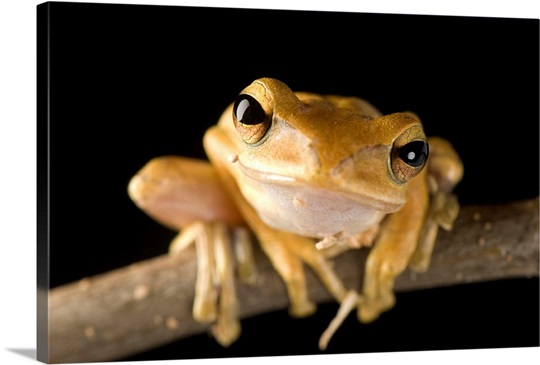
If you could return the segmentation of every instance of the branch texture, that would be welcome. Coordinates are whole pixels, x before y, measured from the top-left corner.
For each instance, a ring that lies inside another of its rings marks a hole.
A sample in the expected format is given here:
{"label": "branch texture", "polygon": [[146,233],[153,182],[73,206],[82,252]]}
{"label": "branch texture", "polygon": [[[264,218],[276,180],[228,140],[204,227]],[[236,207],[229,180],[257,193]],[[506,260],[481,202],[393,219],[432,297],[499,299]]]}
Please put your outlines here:
{"label": "branch texture", "polygon": [[[160,346],[176,340],[206,331],[208,327],[193,321],[191,313],[194,295],[196,264],[195,248],[189,248],[179,257],[161,256],[53,289],[49,295],[49,363],[109,361],[122,358]],[[404,291],[507,278],[539,276],[539,245],[538,241],[539,223],[539,199],[495,205],[471,206],[463,207],[452,231],[439,233],[428,275],[407,271],[397,279],[395,291]],[[284,285],[263,254],[256,249],[259,278],[255,285],[236,284],[240,305],[240,317],[244,318],[288,307],[288,300]],[[359,286],[368,249],[344,253],[336,259],[336,270],[348,288],[354,288]],[[317,302],[332,301],[331,297],[310,270],[306,270],[310,297]]]}

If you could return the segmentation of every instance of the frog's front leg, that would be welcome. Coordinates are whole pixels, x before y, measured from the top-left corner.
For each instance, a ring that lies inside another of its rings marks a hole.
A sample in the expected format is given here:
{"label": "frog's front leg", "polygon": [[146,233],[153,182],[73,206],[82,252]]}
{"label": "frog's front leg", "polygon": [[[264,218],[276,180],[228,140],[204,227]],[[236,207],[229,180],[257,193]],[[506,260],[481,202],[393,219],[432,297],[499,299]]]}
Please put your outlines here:
{"label": "frog's front leg", "polygon": [[417,246],[428,208],[429,194],[425,180],[425,170],[420,175],[411,181],[408,192],[407,203],[397,212],[386,217],[381,226],[379,235],[366,261],[362,293],[359,301],[358,314],[359,320],[365,323],[370,322],[378,318],[381,313],[393,307],[395,300],[393,289],[395,279],[406,269]]}
{"label": "frog's front leg", "polygon": [[411,181],[406,204],[402,209],[386,218],[381,228],[381,232],[372,251],[368,257],[365,274],[363,294],[359,303],[359,317],[361,321],[368,322],[377,318],[379,314],[393,306],[394,302],[393,286],[395,278],[409,265],[414,271],[423,272],[428,269],[431,256],[436,239],[439,227],[447,230],[451,229],[459,211],[459,204],[455,195],[451,193],[456,184],[460,181],[463,175],[463,165],[457,153],[448,141],[438,137],[429,137],[430,153],[427,168],[418,176]]}
{"label": "frog's front leg", "polygon": [[285,282],[290,302],[289,312],[292,316],[301,317],[312,314],[315,310],[315,306],[308,298],[303,266],[304,262],[316,273],[327,289],[339,303],[347,295],[344,286],[323,254],[316,249],[314,240],[291,233],[275,230],[265,225],[256,215],[249,219],[251,228],[257,233],[260,245],[271,261],[273,265]]}
{"label": "frog's front leg", "polygon": [[[173,240],[170,246],[170,254],[179,254],[188,246],[194,243],[197,251],[197,275],[193,308],[193,317],[198,321],[204,323],[213,323],[212,331],[217,341],[224,346],[228,346],[237,339],[240,333],[240,324],[238,318],[238,304],[234,282],[234,252],[238,253],[240,278],[246,281],[253,281],[254,265],[250,249],[250,242],[240,214],[228,197],[211,166],[208,162],[178,157],[167,156],[154,159],[144,166],[130,182],[128,189],[130,197],[143,211],[162,224],[180,232]],[[235,244],[239,249],[232,250]],[[232,232],[227,229],[230,225]],[[235,239],[231,243],[231,236]]]}

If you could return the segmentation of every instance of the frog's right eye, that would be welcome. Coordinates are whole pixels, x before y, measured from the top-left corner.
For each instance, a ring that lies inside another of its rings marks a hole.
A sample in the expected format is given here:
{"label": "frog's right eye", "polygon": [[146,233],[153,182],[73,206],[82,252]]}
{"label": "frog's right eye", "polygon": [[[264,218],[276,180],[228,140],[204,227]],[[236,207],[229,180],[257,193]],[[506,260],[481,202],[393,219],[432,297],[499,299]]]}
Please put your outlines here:
{"label": "frog's right eye", "polygon": [[247,94],[240,94],[235,101],[233,108],[233,120],[236,128],[244,142],[251,145],[255,144],[261,141],[268,131],[270,127],[272,117],[255,98]]}

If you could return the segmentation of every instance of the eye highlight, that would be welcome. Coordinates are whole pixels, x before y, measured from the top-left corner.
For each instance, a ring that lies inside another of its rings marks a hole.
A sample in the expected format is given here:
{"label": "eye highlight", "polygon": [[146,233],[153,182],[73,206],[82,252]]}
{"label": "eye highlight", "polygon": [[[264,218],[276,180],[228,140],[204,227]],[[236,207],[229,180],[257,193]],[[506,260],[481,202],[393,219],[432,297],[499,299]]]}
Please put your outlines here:
{"label": "eye highlight", "polygon": [[233,121],[237,131],[238,131],[244,142],[248,144],[254,144],[262,140],[269,129],[271,122],[271,116],[265,110],[259,101],[250,95],[246,94],[240,94],[235,101],[233,108]]}

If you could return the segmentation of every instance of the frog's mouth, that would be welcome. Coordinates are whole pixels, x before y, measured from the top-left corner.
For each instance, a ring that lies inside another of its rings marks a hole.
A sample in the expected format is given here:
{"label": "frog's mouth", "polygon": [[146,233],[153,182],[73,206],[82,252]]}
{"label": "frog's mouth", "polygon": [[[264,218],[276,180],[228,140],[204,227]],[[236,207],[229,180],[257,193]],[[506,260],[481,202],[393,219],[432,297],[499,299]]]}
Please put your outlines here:
{"label": "frog's mouth", "polygon": [[337,189],[335,185],[328,184],[328,186],[323,186],[311,183],[306,180],[294,177],[256,170],[248,167],[239,160],[238,163],[243,174],[251,180],[259,182],[262,184],[273,184],[293,187],[301,191],[305,189],[319,189],[329,193],[342,195],[347,200],[355,201],[359,204],[370,206],[385,213],[391,213],[400,209],[406,201],[389,200],[389,196],[373,195],[368,194],[368,189],[363,189],[363,193],[359,193],[351,190]]}
{"label": "frog's mouth", "polygon": [[403,204],[389,201],[379,197],[374,197],[364,194],[311,184],[308,181],[288,176],[254,170],[240,163],[242,183],[240,185],[242,193],[246,199],[254,208],[265,223],[274,228],[293,232],[301,235],[320,238],[340,232],[358,233],[378,223],[385,214],[399,210]]}

